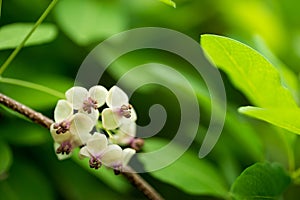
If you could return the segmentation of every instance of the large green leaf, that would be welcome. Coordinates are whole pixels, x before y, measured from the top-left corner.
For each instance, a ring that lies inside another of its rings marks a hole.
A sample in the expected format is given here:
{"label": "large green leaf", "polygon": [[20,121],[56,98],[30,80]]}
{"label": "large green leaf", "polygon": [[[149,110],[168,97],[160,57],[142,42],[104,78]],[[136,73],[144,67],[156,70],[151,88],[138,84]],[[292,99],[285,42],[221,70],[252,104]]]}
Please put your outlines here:
{"label": "large green leaf", "polygon": [[247,106],[248,107],[243,107],[239,108],[239,112],[258,119],[263,120],[277,126],[288,130],[295,133],[300,134],[300,123],[299,119],[300,113],[300,109],[298,108],[266,108],[262,108]]}
{"label": "large green leaf", "polygon": [[[0,50],[3,49],[8,49],[17,47],[24,39],[26,36],[30,31],[34,25],[33,23],[16,23],[12,24],[6,25],[0,28]],[[56,38],[57,34],[57,30],[55,25],[51,24],[44,23],[39,26],[30,37],[26,43],[25,42],[25,46],[36,45],[46,43],[51,41]]]}
{"label": "large green leaf", "polygon": [[244,93],[255,106],[268,108],[273,107],[287,107],[296,108],[297,106],[290,92],[282,86],[279,74],[275,67],[261,55],[253,49],[239,42],[232,39],[220,36],[207,34],[201,36],[201,44],[205,52],[212,62],[227,73],[234,85]]}
{"label": "large green leaf", "polygon": [[[191,194],[204,195],[209,195],[221,197],[224,197],[228,195],[224,179],[218,172],[213,165],[206,160],[202,159],[199,159],[197,153],[193,153],[189,151],[187,151],[177,160],[173,163],[157,171],[150,172],[154,177],[164,182],[171,184],[184,191]],[[144,149],[147,153],[158,149],[168,144],[168,141],[161,139],[156,138],[152,138],[147,140]],[[165,160],[168,160],[165,155],[162,154],[161,156],[155,158],[155,160],[143,159],[141,160],[144,165],[146,170],[151,166],[153,162],[157,162],[164,163]],[[181,147],[173,143],[171,149],[178,151]]]}
{"label": "large green leaf", "polygon": [[261,163],[257,163],[247,168],[239,177],[238,177],[234,183],[231,188],[231,192],[233,199],[241,200],[268,199],[279,199],[279,198],[290,183],[291,181],[290,177],[287,175],[281,166],[277,164]]}
{"label": "large green leaf", "polygon": [[59,2],[56,7],[54,12],[57,21],[63,31],[75,42],[80,45],[87,45],[105,38],[124,30],[126,23],[126,18],[123,14],[121,7],[113,4],[101,1],[91,0],[87,1],[73,0],[65,0]]}
{"label": "large green leaf", "polygon": [[285,65],[282,61],[277,58],[269,48],[265,42],[261,37],[255,35],[254,40],[255,44],[258,51],[264,55],[273,65],[278,71],[280,75],[282,82],[283,86],[288,88],[291,92],[293,96],[297,103],[299,103],[299,79],[297,75]]}
{"label": "large green leaf", "polygon": [[1,159],[0,166],[0,176],[8,170],[12,163],[12,154],[10,148],[7,144],[0,140],[0,161]]}

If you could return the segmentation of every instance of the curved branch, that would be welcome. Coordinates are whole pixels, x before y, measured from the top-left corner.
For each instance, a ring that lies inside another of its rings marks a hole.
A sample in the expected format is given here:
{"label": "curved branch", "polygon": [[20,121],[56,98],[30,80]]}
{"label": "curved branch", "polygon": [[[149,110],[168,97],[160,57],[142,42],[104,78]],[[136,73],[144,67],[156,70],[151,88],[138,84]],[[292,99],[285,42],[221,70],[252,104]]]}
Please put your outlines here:
{"label": "curved branch", "polygon": [[[0,94],[0,104],[1,104],[21,114],[34,122],[43,126],[47,128],[48,129],[50,129],[51,124],[55,122],[53,120],[34,110],[8,97],[1,93]],[[124,170],[127,172],[122,172],[123,176],[129,180],[132,184],[134,186],[142,192],[148,199],[153,200],[161,200],[163,199],[159,193],[149,184],[140,176],[132,169],[128,167],[128,169]]]}
{"label": "curved branch", "polygon": [[161,200],[163,199],[160,194],[156,192],[154,188],[140,176],[132,169],[132,168],[128,167],[127,168],[123,173],[122,171],[122,175],[128,179],[131,183],[133,185],[141,191],[148,199],[155,200]]}
{"label": "curved branch", "polygon": [[52,120],[40,113],[35,111],[32,109],[0,93],[0,103],[9,108],[21,114],[34,122],[43,126],[47,128],[48,129],[50,129],[50,126],[53,122],[53,120]]}

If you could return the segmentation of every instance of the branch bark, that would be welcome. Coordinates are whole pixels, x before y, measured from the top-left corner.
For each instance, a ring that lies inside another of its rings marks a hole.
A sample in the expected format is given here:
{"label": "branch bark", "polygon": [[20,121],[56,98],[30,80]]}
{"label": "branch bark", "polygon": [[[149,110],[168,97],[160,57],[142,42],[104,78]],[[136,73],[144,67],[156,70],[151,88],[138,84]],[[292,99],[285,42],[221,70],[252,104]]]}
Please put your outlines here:
{"label": "branch bark", "polygon": [[[34,110],[4,95],[4,94],[0,93],[0,104],[1,104],[21,114],[34,122],[43,126],[48,129],[50,129],[51,124],[55,122],[53,120]],[[125,171],[127,172],[122,172],[123,176],[135,187],[141,191],[148,199],[153,200],[163,200],[163,199],[159,193],[149,184],[139,175],[132,169],[128,167]]]}

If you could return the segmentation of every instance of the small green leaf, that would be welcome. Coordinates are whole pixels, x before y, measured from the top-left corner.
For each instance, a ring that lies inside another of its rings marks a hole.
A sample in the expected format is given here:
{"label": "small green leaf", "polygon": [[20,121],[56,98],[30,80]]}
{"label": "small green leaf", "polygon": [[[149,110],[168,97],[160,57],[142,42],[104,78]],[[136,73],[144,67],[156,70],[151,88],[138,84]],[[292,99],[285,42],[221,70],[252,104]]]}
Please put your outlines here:
{"label": "small green leaf", "polygon": [[282,86],[279,74],[275,67],[256,51],[253,49],[239,42],[229,38],[215,35],[201,35],[201,44],[205,52],[212,62],[227,73],[234,85],[244,93],[252,103],[260,107],[286,107],[297,108],[297,105],[290,92]]}
{"label": "small green leaf", "polygon": [[[12,24],[6,25],[0,28],[0,50],[5,49],[9,49],[17,47],[24,39],[26,36],[30,31],[34,25],[33,23],[16,23]],[[40,25],[39,26],[34,32],[25,44],[25,46],[37,45],[49,42],[55,39],[57,35],[57,29],[55,25],[45,23]]]}
{"label": "small green leaf", "polygon": [[279,198],[290,183],[291,181],[290,177],[287,175],[281,166],[277,164],[261,163],[257,163],[247,168],[239,177],[238,177],[234,183],[231,188],[231,193],[233,198],[238,200],[242,199],[243,200],[266,199],[279,199]]}
{"label": "small green leaf", "polygon": [[162,2],[166,4],[175,8],[176,8],[176,3],[171,0],[159,0]]}
{"label": "small green leaf", "polygon": [[[206,160],[198,158],[198,154],[195,152],[187,151],[177,160],[173,163],[161,169],[156,171],[150,172],[154,177],[164,182],[168,183],[177,187],[188,193],[198,195],[209,195],[221,197],[224,197],[228,195],[224,179],[215,168],[213,165]],[[161,139],[155,138],[151,138],[146,141],[144,148],[145,152],[150,152],[158,149],[168,144],[168,141]],[[166,155],[162,155],[151,160],[142,159],[145,157],[141,157],[146,170],[155,162],[163,163],[167,160]],[[172,144],[172,150],[177,152],[182,148],[178,145]]]}
{"label": "small green leaf", "polygon": [[126,20],[127,18],[123,15],[123,11],[121,7],[112,3],[105,3],[102,1],[91,0],[87,1],[71,0],[65,0],[58,3],[54,11],[55,16],[57,21],[61,28],[66,34],[71,39],[79,45],[87,45],[105,38],[125,30]]}
{"label": "small green leaf", "polygon": [[8,170],[12,163],[12,153],[9,146],[5,143],[2,141],[0,141],[0,161],[1,159],[0,166],[0,176]]}
{"label": "small green leaf", "polygon": [[299,119],[300,113],[300,109],[298,108],[262,108],[247,106],[248,107],[243,107],[239,108],[239,112],[252,117],[265,121],[274,125],[288,130],[297,134],[300,134],[300,123]]}

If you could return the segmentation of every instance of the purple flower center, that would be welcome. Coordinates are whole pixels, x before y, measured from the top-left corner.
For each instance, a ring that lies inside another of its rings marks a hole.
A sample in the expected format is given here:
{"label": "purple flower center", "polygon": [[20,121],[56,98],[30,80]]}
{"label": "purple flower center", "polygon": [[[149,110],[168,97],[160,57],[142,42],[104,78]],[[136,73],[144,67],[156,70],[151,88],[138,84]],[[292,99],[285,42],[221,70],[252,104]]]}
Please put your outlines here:
{"label": "purple flower center", "polygon": [[98,102],[90,97],[84,101],[83,104],[83,110],[89,114],[92,112],[92,109],[96,109],[98,108],[97,105]]}

